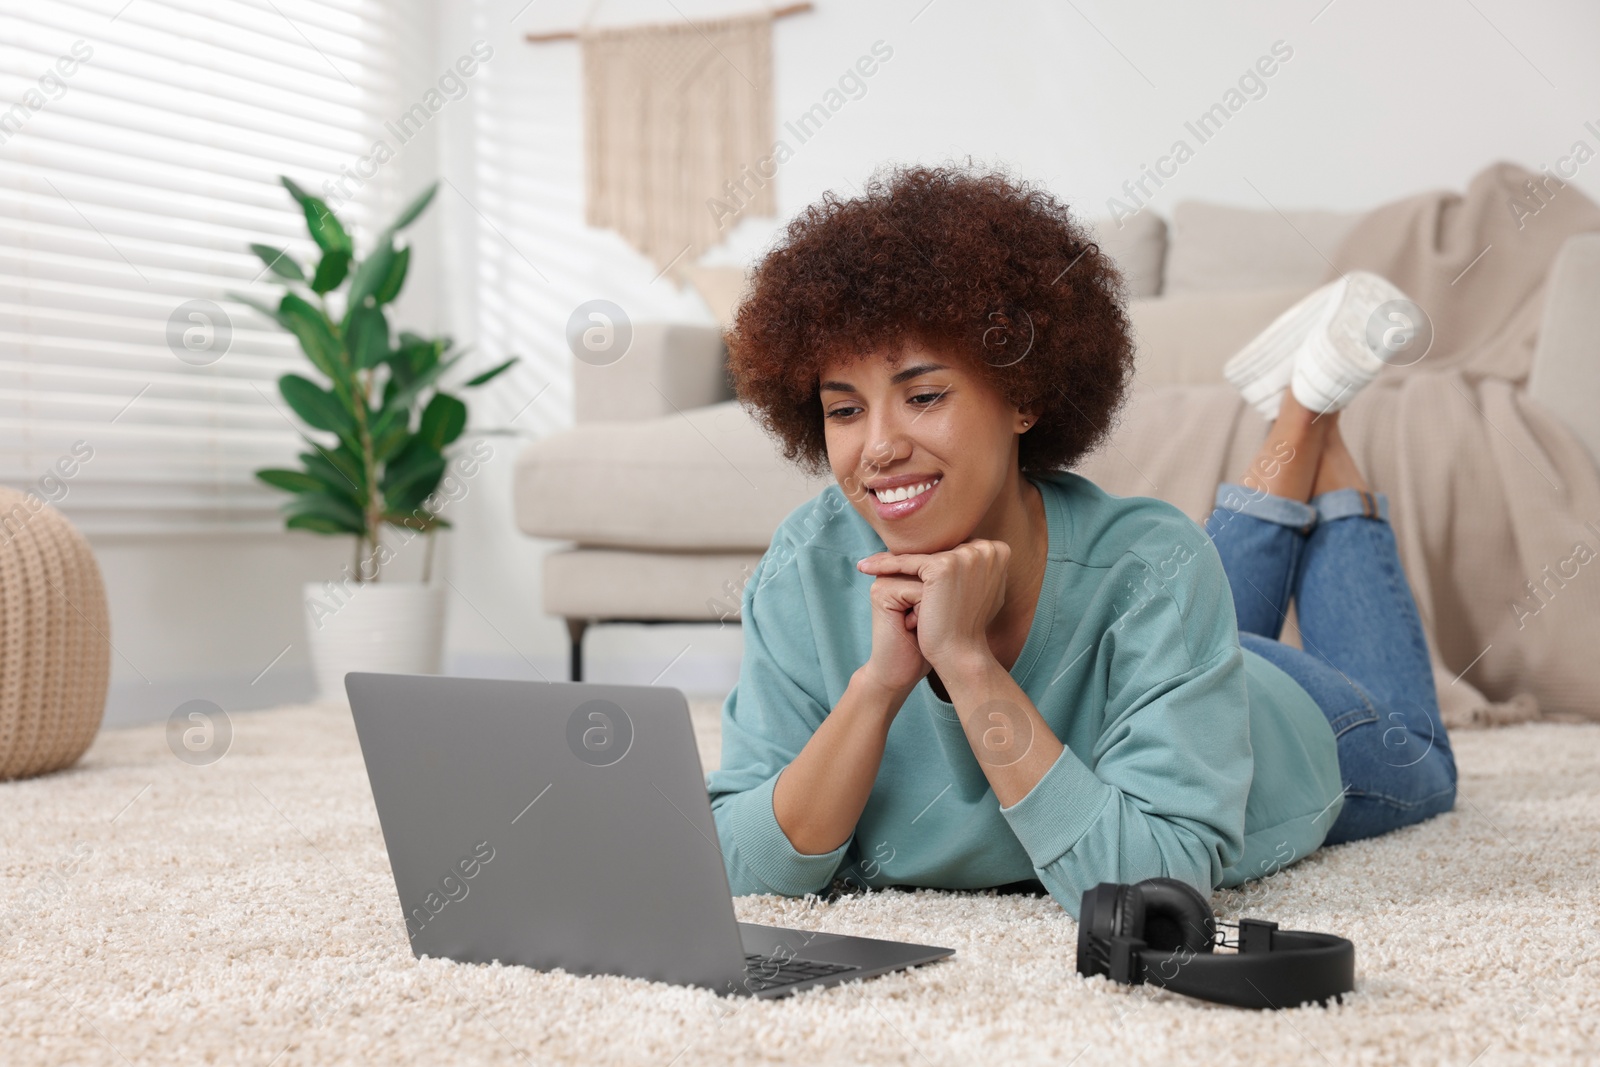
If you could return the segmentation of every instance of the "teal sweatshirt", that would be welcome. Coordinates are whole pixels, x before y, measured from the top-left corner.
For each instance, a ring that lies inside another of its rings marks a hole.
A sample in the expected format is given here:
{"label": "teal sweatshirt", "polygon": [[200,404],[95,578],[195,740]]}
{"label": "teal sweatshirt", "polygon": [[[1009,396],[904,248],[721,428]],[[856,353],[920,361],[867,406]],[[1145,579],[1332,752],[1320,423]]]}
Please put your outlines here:
{"label": "teal sweatshirt", "polygon": [[742,593],[743,656],[738,681],[722,708],[722,765],[706,779],[732,893],[797,895],[824,890],[837,875],[864,885],[976,889],[1035,879],[1075,918],[1083,892],[1101,882],[1133,882],[1156,875],[1178,878],[1206,892],[1272,873],[1317,849],[1339,812],[1343,798],[1332,728],[1308,693],[1287,674],[1239,645],[1235,609],[1221,559],[1205,532],[1176,507],[1153,498],[1112,496],[1079,474],[1061,471],[1029,476],[1042,492],[1048,524],[1049,556],[1032,627],[1011,674],[1065,747],[1059,759],[1014,807],[1000,807],[952,706],[919,681],[894,719],[874,786],[852,836],[830,853],[801,854],[776,822],[771,798],[776,780],[837,703],[872,649],[869,589],[875,577],[856,570],[856,561],[887,547],[834,484],[787,517]]}

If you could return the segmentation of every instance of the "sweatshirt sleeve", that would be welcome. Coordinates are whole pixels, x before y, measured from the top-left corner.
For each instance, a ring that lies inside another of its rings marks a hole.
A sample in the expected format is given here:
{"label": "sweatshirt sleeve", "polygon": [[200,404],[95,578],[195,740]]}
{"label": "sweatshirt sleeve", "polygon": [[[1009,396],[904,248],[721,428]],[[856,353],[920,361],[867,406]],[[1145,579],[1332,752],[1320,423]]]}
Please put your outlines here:
{"label": "sweatshirt sleeve", "polygon": [[1163,582],[1156,569],[1134,556],[1114,570],[1114,586],[1140,589],[1145,598],[1114,616],[1101,639],[1107,695],[1099,733],[1090,753],[1067,748],[1028,794],[1001,812],[1029,856],[1042,883],[1067,912],[1077,917],[1083,892],[1102,882],[1135,882],[1158,875],[1179,879],[1208,894],[1243,852],[1246,802],[1253,770],[1245,670],[1230,593],[1219,556],[1208,540],[1190,546],[1188,570]]}
{"label": "sweatshirt sleeve", "polygon": [[773,810],[773,792],[779,775],[803,748],[831,710],[824,688],[803,587],[796,563],[774,544],[742,595],[743,653],[738,681],[724,703],[721,720],[722,751],[720,768],[707,774],[707,787],[732,894],[773,893],[794,896],[820,891],[830,883],[854,838],[854,834],[829,853],[807,854],[796,851],[778,823]]}

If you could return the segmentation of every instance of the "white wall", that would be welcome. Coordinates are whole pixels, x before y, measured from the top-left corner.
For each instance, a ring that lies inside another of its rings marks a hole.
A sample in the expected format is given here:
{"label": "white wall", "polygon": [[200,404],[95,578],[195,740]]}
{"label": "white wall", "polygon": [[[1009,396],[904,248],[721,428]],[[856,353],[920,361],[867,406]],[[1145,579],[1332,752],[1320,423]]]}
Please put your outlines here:
{"label": "white wall", "polygon": [[[818,0],[814,12],[780,21],[775,28],[775,105],[779,124],[809,109],[876,40],[893,49],[860,98],[849,100],[777,173],[779,216],[788,217],[830,187],[846,194],[882,162],[975,157],[1043,182],[1086,214],[1098,215],[1181,136],[1197,151],[1150,200],[1162,214],[1187,197],[1251,207],[1357,209],[1429,188],[1461,188],[1484,165],[1503,158],[1536,169],[1565,155],[1578,138],[1600,147],[1584,121],[1600,122],[1600,78],[1590,56],[1600,33],[1600,8],[1585,3],[1427,2],[1401,6],[1361,0],[1228,4],[1013,3],[943,0],[867,4]],[[526,438],[557,431],[572,419],[562,328],[574,306],[594,296],[615,300],[634,317],[710,321],[697,296],[677,291],[615,236],[582,225],[582,136],[577,45],[523,43],[524,31],[574,28],[591,5],[598,24],[660,21],[746,9],[752,5],[710,0],[541,0],[440,2],[432,35],[436,70],[480,39],[495,49],[463,100],[452,103],[437,124],[437,165],[454,186],[442,193],[416,313],[494,351],[520,351],[528,360],[477,413],[478,426],[512,424]],[[217,691],[259,693],[247,678],[288,642],[283,694],[304,664],[295,599],[299,581],[324,564],[320,552],[239,541],[201,553],[208,562],[185,581],[224,591],[208,599],[195,584],[161,598],[139,574],[137,549],[111,556],[114,624],[173,685],[218,674]],[[565,677],[565,630],[539,611],[539,561],[550,545],[517,535],[510,518],[511,439],[493,438],[497,453],[454,514],[448,642],[451,669],[488,675]],[[604,628],[589,637],[591,678],[647,681],[687,648],[661,682],[707,693],[728,686],[737,672],[738,634],[702,627]],[[1212,140],[1200,145],[1183,125],[1216,102],[1279,40],[1294,52]],[[778,220],[745,220],[727,257],[740,260],[759,250]],[[1600,162],[1589,162],[1573,183],[1600,199]],[[117,709],[135,707],[129,686],[139,682],[119,661]]]}

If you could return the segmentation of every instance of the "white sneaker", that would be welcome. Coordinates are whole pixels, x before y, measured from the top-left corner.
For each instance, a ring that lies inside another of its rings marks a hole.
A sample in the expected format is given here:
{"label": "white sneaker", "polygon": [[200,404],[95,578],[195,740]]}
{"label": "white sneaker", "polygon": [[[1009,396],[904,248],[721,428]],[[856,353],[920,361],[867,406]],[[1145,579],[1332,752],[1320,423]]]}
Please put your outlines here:
{"label": "white sneaker", "polygon": [[1222,372],[1225,378],[1238,389],[1246,403],[1256,408],[1269,423],[1277,417],[1283,391],[1290,386],[1296,354],[1316,327],[1325,323],[1342,295],[1346,280],[1342,278],[1317,289],[1284,312],[1226,363]]}
{"label": "white sneaker", "polygon": [[1308,409],[1324,413],[1341,410],[1386,365],[1382,355],[1399,355],[1375,349],[1367,334],[1373,312],[1390,301],[1409,301],[1405,293],[1382,276],[1366,271],[1352,271],[1333,285],[1340,286],[1338,298],[1325,322],[1310,332],[1294,359],[1290,385],[1296,400]]}

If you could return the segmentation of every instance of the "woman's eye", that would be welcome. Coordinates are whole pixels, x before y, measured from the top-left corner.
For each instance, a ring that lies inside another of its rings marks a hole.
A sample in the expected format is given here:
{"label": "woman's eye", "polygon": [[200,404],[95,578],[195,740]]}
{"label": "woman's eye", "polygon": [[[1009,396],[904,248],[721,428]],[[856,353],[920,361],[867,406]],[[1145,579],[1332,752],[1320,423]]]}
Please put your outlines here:
{"label": "woman's eye", "polygon": [[[913,404],[926,407],[942,398],[949,390],[941,390],[937,391],[914,395],[910,399]],[[858,406],[845,406],[827,411],[824,417],[846,419],[862,409]]]}

